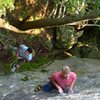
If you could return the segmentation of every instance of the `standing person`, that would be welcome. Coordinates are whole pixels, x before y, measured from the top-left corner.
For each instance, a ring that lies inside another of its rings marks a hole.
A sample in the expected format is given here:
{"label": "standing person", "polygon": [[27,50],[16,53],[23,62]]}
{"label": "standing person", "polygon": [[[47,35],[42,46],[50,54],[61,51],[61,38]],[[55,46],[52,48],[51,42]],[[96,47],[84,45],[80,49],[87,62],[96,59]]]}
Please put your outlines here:
{"label": "standing person", "polygon": [[16,53],[17,63],[12,66],[12,72],[16,72],[14,71],[18,68],[27,61],[31,61],[32,59],[32,48],[29,47],[25,45],[21,45],[18,47],[14,47],[13,50],[17,52]]}
{"label": "standing person", "polygon": [[58,91],[61,95],[65,95],[65,93],[69,93],[72,94],[73,92],[73,88],[77,78],[77,74],[76,76],[75,72],[70,71],[70,68],[68,66],[64,66],[62,69],[62,71],[56,72],[53,73],[49,79],[50,81],[48,83],[41,87],[43,90],[43,91],[48,92],[54,89],[57,89]]}

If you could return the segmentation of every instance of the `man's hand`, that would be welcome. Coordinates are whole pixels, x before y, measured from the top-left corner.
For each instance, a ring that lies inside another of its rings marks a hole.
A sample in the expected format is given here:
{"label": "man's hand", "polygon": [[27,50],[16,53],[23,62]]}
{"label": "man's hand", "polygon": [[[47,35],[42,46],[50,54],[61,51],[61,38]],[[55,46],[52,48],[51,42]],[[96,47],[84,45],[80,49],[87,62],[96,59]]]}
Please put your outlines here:
{"label": "man's hand", "polygon": [[63,91],[61,87],[58,87],[58,91],[59,93],[63,93]]}
{"label": "man's hand", "polygon": [[59,87],[58,92],[59,92],[61,96],[65,96],[66,95],[63,91],[62,88]]}
{"label": "man's hand", "polygon": [[69,89],[69,94],[73,94],[73,89]]}

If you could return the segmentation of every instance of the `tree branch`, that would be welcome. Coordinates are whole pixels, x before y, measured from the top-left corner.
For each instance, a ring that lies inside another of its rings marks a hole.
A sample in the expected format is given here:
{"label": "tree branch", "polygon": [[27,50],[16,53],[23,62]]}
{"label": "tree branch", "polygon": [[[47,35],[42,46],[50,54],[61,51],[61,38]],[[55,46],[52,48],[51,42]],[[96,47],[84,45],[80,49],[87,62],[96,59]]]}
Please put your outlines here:
{"label": "tree branch", "polygon": [[20,21],[13,16],[10,12],[9,9],[6,9],[6,13],[9,23],[10,24],[15,27],[19,29],[20,29],[21,21]]}
{"label": "tree branch", "polygon": [[25,31],[26,30],[40,28],[49,27],[53,27],[57,26],[55,27],[59,26],[64,25],[75,22],[84,20],[88,20],[98,18],[100,17],[100,11],[95,11],[97,12],[91,11],[93,12],[89,12],[83,15],[76,15],[78,14],[68,16],[63,18],[51,18],[43,19],[32,21],[25,22],[23,23],[17,19],[15,19],[15,17],[10,14],[10,11],[8,14],[8,20],[10,24],[19,29]]}

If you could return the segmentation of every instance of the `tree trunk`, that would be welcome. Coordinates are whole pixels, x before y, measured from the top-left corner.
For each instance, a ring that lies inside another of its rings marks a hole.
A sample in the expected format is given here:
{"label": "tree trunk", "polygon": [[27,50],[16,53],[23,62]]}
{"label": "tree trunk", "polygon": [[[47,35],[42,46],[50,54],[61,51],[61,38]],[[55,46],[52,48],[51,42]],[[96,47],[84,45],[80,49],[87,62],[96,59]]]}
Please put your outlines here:
{"label": "tree trunk", "polygon": [[12,15],[8,10],[7,12],[8,20],[10,24],[19,29],[25,31],[26,30],[39,28],[48,27],[57,27],[58,26],[67,24],[83,20],[88,20],[100,17],[100,11],[98,12],[92,12],[94,11],[90,12],[89,12],[83,15],[84,16],[80,15],[72,15],[62,18],[51,18],[43,19],[32,21],[24,22],[20,21],[13,16]]}
{"label": "tree trunk", "polygon": [[52,40],[53,48],[56,48],[56,45],[55,47],[57,40],[57,35],[56,28],[58,27],[53,27],[52,29],[53,37],[52,35]]}

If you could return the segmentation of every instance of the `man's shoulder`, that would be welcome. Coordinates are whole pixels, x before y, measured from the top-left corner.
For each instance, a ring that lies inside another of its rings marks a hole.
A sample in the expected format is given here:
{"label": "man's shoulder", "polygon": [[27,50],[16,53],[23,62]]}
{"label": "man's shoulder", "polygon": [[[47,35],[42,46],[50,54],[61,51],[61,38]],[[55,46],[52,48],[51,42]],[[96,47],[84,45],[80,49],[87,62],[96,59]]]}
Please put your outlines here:
{"label": "man's shoulder", "polygon": [[25,51],[25,50],[29,49],[27,48],[29,47],[23,44],[19,46],[21,47],[20,48]]}
{"label": "man's shoulder", "polygon": [[61,74],[61,72],[55,72],[51,75],[56,76],[57,76]]}
{"label": "man's shoulder", "polygon": [[27,48],[29,47],[24,44],[22,44],[18,47],[23,48]]}
{"label": "man's shoulder", "polygon": [[26,59],[29,61],[33,60],[32,59],[32,54],[30,54],[26,56]]}
{"label": "man's shoulder", "polygon": [[74,72],[70,72],[70,75],[75,78],[77,77],[77,74]]}
{"label": "man's shoulder", "polygon": [[56,71],[56,72],[53,73],[55,74],[60,74],[61,72],[60,71]]}

